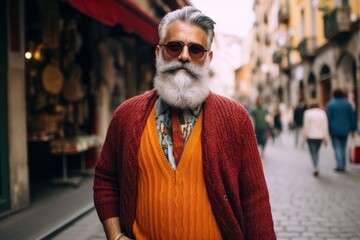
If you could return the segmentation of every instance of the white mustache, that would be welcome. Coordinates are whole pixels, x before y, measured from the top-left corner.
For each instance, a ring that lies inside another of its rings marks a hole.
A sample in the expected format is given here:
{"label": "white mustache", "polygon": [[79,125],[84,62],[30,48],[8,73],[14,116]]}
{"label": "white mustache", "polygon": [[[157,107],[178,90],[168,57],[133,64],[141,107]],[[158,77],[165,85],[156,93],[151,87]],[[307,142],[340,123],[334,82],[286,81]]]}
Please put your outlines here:
{"label": "white mustache", "polygon": [[167,74],[165,73],[173,74],[177,71],[183,69],[187,71],[187,73],[193,78],[198,80],[202,73],[202,70],[190,63],[172,62],[164,64],[161,66],[159,66],[158,71],[162,73]]}

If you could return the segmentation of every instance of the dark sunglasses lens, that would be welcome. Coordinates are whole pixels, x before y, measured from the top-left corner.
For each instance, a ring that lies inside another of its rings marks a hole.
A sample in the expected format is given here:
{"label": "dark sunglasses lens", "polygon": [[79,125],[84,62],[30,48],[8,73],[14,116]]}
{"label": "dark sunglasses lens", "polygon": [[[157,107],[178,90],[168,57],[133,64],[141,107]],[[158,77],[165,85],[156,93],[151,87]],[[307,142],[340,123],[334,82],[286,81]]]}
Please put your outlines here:
{"label": "dark sunglasses lens", "polygon": [[189,51],[191,56],[196,59],[197,59],[201,58],[204,54],[205,50],[206,51],[203,46],[202,46],[198,44],[191,44],[189,47]]}
{"label": "dark sunglasses lens", "polygon": [[169,55],[173,57],[177,56],[182,52],[183,46],[180,42],[170,42],[166,45],[166,49]]}
{"label": "dark sunglasses lens", "polygon": [[[165,45],[166,46],[166,50],[169,55],[173,57],[176,57],[180,55],[183,49],[184,45],[183,43],[174,41],[176,42],[170,42]],[[192,43],[188,45],[188,47],[190,56],[195,59],[199,59],[203,56],[206,51],[203,46],[199,44]]]}

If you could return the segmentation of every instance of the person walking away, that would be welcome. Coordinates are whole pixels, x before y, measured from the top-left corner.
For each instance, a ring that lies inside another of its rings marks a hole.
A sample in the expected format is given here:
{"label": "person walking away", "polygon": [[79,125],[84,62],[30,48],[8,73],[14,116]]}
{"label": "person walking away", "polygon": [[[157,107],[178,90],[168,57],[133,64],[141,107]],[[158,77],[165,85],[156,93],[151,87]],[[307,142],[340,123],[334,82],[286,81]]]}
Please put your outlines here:
{"label": "person walking away", "polygon": [[346,171],[346,162],[347,158],[346,151],[348,137],[350,133],[354,137],[356,126],[355,113],[349,101],[345,97],[344,92],[340,89],[336,89],[333,93],[333,97],[328,103],[326,109],[328,120],[329,126],[329,130],[335,155],[336,161],[336,166],[335,171],[340,173]]}
{"label": "person walking away", "polygon": [[295,140],[295,147],[298,147],[299,141],[299,137],[303,136],[302,135],[303,120],[304,112],[306,111],[307,107],[304,100],[302,99],[300,99],[298,104],[295,109],[293,115],[294,126]]}
{"label": "person walking away", "polygon": [[277,102],[274,109],[273,117],[274,119],[274,128],[273,141],[275,142],[276,139],[279,139],[280,141],[280,136],[283,130],[282,117],[282,116],[279,105]]}
{"label": "person walking away", "polygon": [[269,128],[267,121],[268,110],[263,106],[263,99],[260,97],[256,99],[256,104],[255,108],[251,113],[255,130],[256,137],[257,143],[260,149],[260,153],[262,157],[263,156],[267,141],[268,128]]}
{"label": "person walking away", "polygon": [[153,89],[146,93],[127,100],[115,110],[95,169],[94,186],[94,203],[100,220],[103,224],[107,238],[111,240],[140,239],[262,239],[276,240],[269,199],[269,195],[257,146],[253,127],[248,113],[239,103],[211,92],[210,90],[209,65],[213,56],[211,46],[214,35],[214,21],[196,8],[188,6],[166,14],[158,26],[159,42],[155,49],[156,61],[156,73]]}
{"label": "person walking away", "polygon": [[321,109],[317,103],[311,104],[309,109],[304,112],[303,130],[302,132],[304,141],[306,140],[308,145],[311,158],[314,170],[313,171],[314,176],[318,176],[319,172],[319,151],[323,142],[326,147],[329,141],[328,121],[326,113],[323,109]]}

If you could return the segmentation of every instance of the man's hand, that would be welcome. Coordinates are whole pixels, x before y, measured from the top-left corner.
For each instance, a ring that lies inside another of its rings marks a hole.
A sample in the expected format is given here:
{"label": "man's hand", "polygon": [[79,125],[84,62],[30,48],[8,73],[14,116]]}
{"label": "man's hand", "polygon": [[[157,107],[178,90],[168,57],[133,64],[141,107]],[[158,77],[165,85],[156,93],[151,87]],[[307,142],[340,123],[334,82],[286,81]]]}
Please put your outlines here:
{"label": "man's hand", "polygon": [[[103,223],[103,225],[106,235],[107,239],[110,240],[114,240],[121,234],[120,223],[118,216],[113,218],[106,219]],[[129,239],[125,237],[124,237],[121,239]]]}

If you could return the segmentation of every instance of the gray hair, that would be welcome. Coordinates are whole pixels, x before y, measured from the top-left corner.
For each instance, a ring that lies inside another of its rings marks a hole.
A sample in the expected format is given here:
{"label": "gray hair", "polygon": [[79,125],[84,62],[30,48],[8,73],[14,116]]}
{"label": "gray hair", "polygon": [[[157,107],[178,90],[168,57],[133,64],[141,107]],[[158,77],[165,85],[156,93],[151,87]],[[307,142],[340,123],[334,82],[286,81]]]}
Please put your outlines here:
{"label": "gray hair", "polygon": [[204,14],[199,10],[194,7],[190,6],[186,6],[184,7],[168,13],[164,16],[160,23],[158,27],[159,39],[160,37],[160,44],[165,39],[168,26],[173,22],[179,20],[179,21],[188,22],[197,26],[204,30],[207,34],[207,40],[208,48],[210,48],[215,34],[214,31],[214,26],[215,22],[209,17]]}

